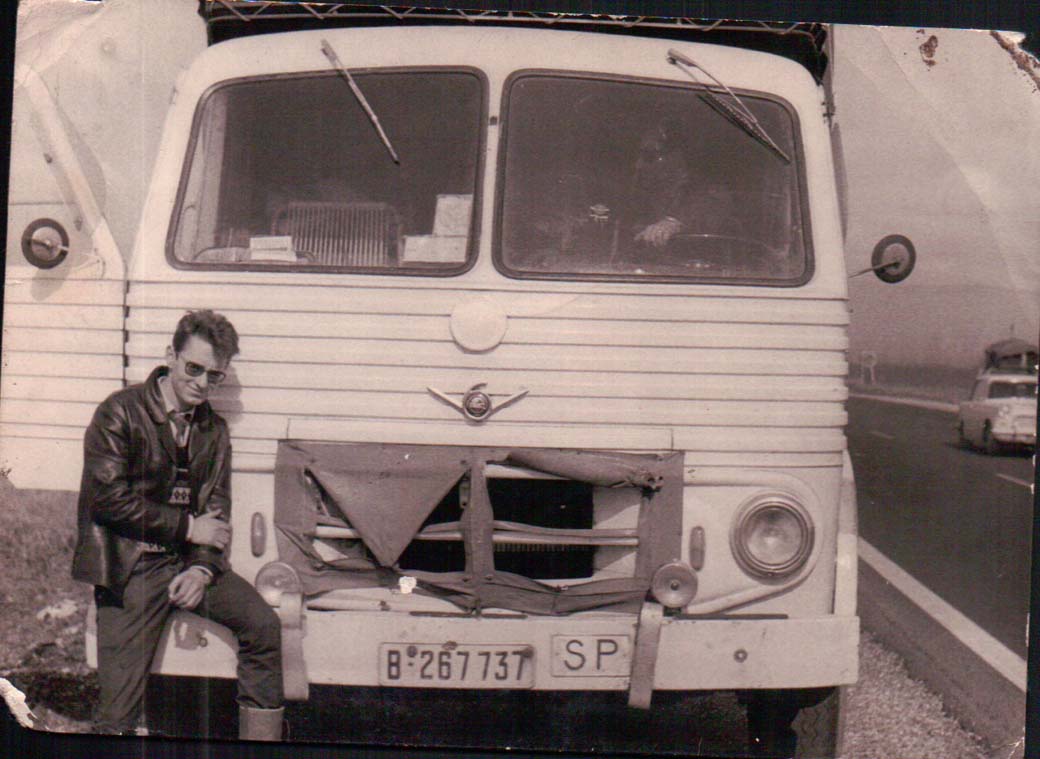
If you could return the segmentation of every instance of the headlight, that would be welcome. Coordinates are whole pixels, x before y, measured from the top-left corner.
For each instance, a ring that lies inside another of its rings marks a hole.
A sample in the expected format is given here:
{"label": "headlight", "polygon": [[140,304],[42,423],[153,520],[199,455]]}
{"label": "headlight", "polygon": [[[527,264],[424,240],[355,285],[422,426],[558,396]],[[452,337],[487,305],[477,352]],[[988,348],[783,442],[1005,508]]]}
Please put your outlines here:
{"label": "headlight", "polygon": [[276,561],[264,565],[257,573],[254,584],[259,594],[269,605],[274,606],[280,605],[282,592],[298,593],[302,592],[302,585],[295,569],[285,562]]}
{"label": "headlight", "polygon": [[808,513],[799,503],[785,496],[768,496],[754,499],[739,510],[731,535],[731,547],[736,560],[743,570],[755,577],[767,579],[778,579],[796,572],[805,564],[811,553],[814,541],[814,530],[812,521]]}

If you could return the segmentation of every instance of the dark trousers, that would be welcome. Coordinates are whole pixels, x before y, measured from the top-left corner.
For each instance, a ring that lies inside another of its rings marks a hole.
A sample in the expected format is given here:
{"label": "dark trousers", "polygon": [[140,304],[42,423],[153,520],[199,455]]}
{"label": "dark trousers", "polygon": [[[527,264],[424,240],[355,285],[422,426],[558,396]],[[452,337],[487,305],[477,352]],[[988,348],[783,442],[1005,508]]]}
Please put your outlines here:
{"label": "dark trousers", "polygon": [[[124,732],[141,724],[143,699],[149,671],[165,622],[174,607],[169,602],[168,585],[184,568],[182,561],[171,554],[144,554],[136,564],[120,599],[104,588],[95,588],[97,611],[99,700],[95,715],[95,728],[100,732]],[[238,704],[249,707],[276,708],[282,705],[281,632],[277,615],[248,582],[230,571],[215,578],[206,591],[203,599],[193,611],[229,628],[238,640]]]}

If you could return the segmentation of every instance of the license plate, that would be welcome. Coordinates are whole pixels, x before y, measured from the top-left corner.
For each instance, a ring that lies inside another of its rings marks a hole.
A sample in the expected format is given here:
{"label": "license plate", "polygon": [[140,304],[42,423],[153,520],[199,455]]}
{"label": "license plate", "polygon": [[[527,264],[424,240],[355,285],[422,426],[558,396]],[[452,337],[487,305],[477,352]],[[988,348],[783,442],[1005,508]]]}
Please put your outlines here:
{"label": "license plate", "polygon": [[631,650],[630,637],[626,635],[555,635],[552,639],[552,652],[551,673],[557,677],[626,677],[630,675],[631,661]]}
{"label": "license plate", "polygon": [[524,644],[383,643],[379,651],[379,681],[381,685],[448,688],[532,688],[534,680],[534,647]]}

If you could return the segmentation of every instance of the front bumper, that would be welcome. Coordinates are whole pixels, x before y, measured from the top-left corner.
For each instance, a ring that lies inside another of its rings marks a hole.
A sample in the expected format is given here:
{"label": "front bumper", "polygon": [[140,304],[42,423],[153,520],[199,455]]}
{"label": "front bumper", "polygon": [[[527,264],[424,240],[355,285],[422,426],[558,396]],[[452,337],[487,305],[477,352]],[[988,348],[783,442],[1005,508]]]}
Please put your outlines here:
{"label": "front bumper", "polygon": [[[560,617],[502,616],[434,616],[374,611],[307,611],[304,620],[303,656],[306,678],[310,683],[361,686],[379,686],[379,650],[382,643],[530,645],[534,650],[534,690],[627,690],[631,677],[612,675],[560,676],[559,656],[554,657],[566,639],[595,640],[595,636],[628,636],[634,650],[637,620],[635,615],[603,612]],[[663,618],[659,645],[653,669],[654,690],[717,690],[765,688],[802,688],[854,683],[858,675],[859,619],[851,615],[792,619],[739,617]],[[192,614],[177,611],[165,632],[153,665],[154,673],[218,677],[235,677],[235,644],[227,630]]]}
{"label": "front bumper", "polygon": [[1010,445],[1023,445],[1034,446],[1036,442],[1036,436],[1035,431],[1030,432],[1020,431],[1008,431],[1002,432],[994,431],[993,436],[999,443]]}
{"label": "front bumper", "polygon": [[1036,425],[1035,416],[1017,416],[1013,419],[1002,423],[998,421],[993,427],[992,434],[994,439],[1003,444],[1035,445],[1036,439]]}

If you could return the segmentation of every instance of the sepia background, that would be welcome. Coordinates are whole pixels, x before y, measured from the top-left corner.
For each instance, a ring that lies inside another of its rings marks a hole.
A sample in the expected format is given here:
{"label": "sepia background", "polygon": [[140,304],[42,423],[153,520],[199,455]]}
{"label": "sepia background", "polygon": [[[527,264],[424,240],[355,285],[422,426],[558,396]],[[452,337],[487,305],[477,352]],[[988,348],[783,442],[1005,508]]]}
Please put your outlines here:
{"label": "sepia background", "polygon": [[[854,272],[867,266],[875,242],[894,232],[911,238],[919,255],[913,277],[895,286],[881,285],[871,275],[850,279],[850,384],[855,394],[953,404],[967,396],[987,344],[1013,335],[1035,342],[1040,328],[1040,133],[1040,68],[1017,46],[1021,36],[930,28],[840,26],[834,30],[837,55],[832,64],[847,183],[847,265]],[[103,25],[79,24],[88,3],[37,3],[41,9],[20,19],[19,48],[40,57],[39,69],[70,112],[97,116],[79,129],[79,151],[120,249],[131,250],[140,204],[163,125],[144,116],[159,111],[146,98],[166,99],[173,83],[169,62],[190,59],[205,45],[205,32],[191,2],[153,0],[145,24],[139,4],[112,2]],[[41,494],[26,511],[23,493],[0,489],[0,527],[5,535],[23,535],[0,552],[0,675],[17,678],[57,729],[84,729],[94,685],[82,662],[81,631],[87,593],[66,578],[71,522],[67,500]],[[919,670],[908,677],[907,664],[880,635],[867,634],[863,673],[879,678],[861,686],[851,756],[1005,756],[1022,747],[991,741],[971,730],[940,686],[925,684]],[[991,484],[973,503],[984,517],[968,540],[979,551],[1009,551],[1020,566],[979,568],[993,584],[960,588],[956,600],[990,631],[1024,664],[1025,636],[1021,618],[1027,607],[1030,503],[1021,487],[1002,490]],[[850,444],[895,433],[909,423],[898,417],[882,430],[886,410],[854,400],[857,427],[850,428]],[[50,177],[38,150],[11,154],[11,176]],[[930,440],[953,445],[953,420],[949,408],[933,419],[908,424],[934,427]],[[990,483],[989,462],[969,451],[953,473]],[[311,720],[333,740],[345,704],[332,700]],[[891,509],[883,484],[859,495],[868,519]],[[1032,477],[1028,457],[1009,456],[996,463],[1012,478]],[[20,116],[15,98],[12,144],[32,144],[31,123]],[[7,250],[11,256],[25,222],[10,211]],[[937,459],[926,466],[939,481],[952,473]],[[912,706],[892,701],[892,691],[913,692]],[[937,566],[942,544],[924,557],[926,567]],[[25,185],[11,184],[8,202],[17,204]],[[913,542],[885,550],[893,554],[920,548]],[[875,521],[864,527],[880,534],[894,531]],[[384,704],[374,703],[369,713],[380,718]],[[908,515],[911,523],[927,522],[922,513]],[[138,93],[129,100],[112,96],[119,91]],[[707,718],[726,723],[709,708]],[[872,373],[863,363],[877,361]]]}
{"label": "sepia background", "polygon": [[849,282],[853,316],[850,331],[850,358],[857,364],[864,350],[877,354],[879,378],[939,388],[954,399],[966,396],[986,344],[1012,335],[1035,342],[1040,326],[1040,199],[1034,189],[1040,172],[1040,70],[1003,47],[1018,36],[969,31],[842,26],[836,34],[835,91],[848,179],[848,234],[846,248],[850,272],[865,267],[873,245],[886,233],[902,233],[915,243],[919,257],[913,277],[896,287],[880,288],[866,276]]}

